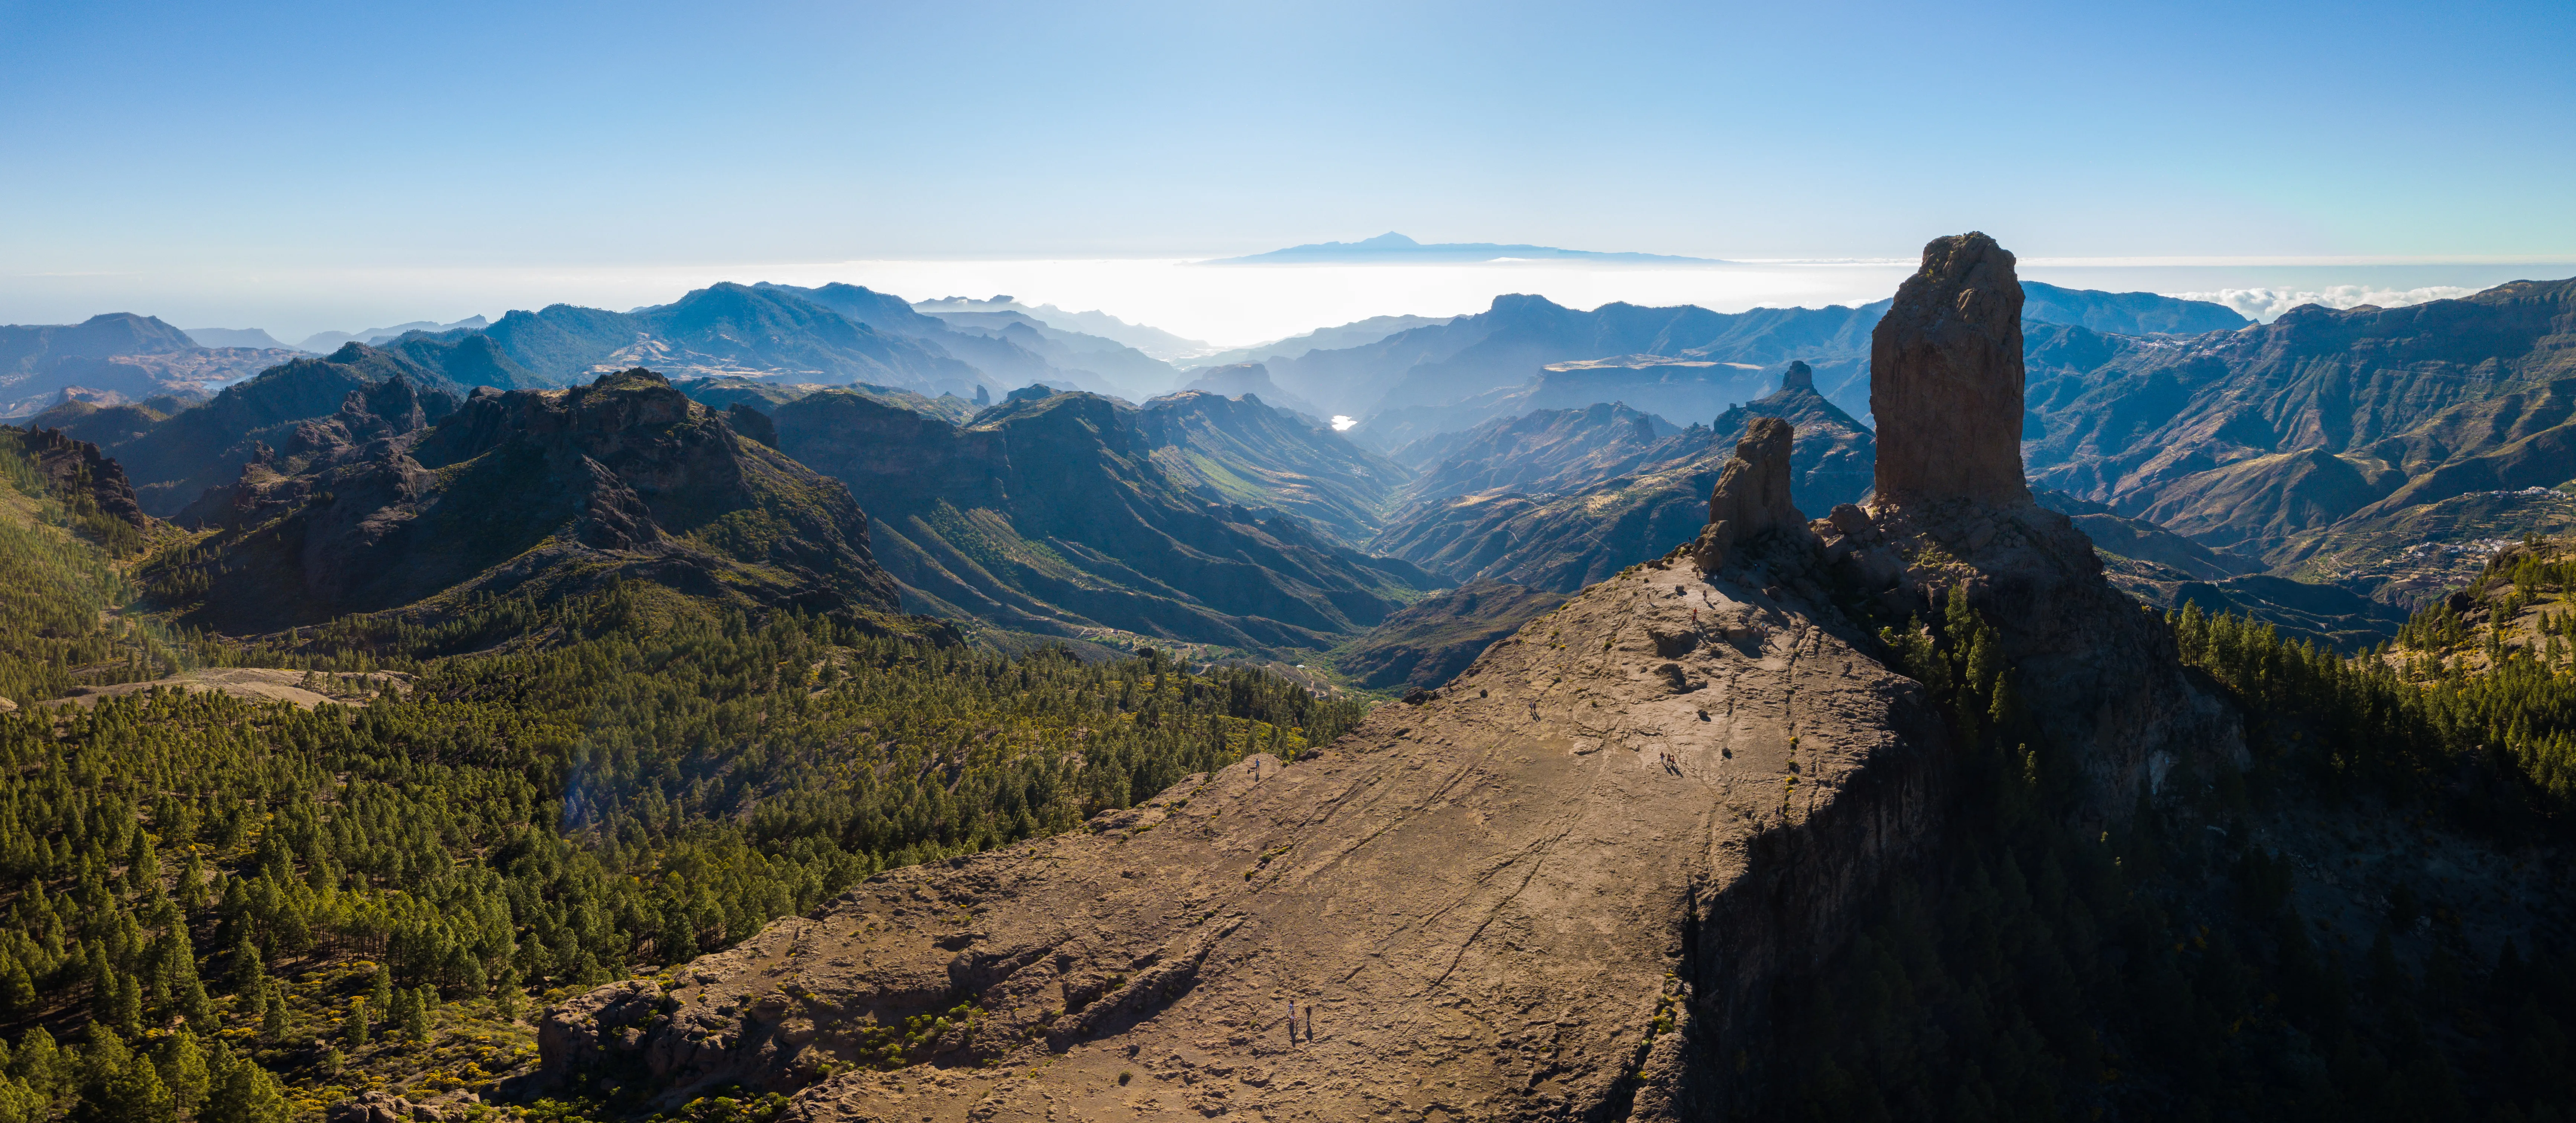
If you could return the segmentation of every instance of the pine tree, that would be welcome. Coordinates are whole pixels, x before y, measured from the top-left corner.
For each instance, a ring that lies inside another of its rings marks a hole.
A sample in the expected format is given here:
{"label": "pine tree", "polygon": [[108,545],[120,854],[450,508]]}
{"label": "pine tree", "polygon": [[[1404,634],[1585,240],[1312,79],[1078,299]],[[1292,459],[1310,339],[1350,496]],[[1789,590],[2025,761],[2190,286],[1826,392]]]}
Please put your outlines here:
{"label": "pine tree", "polygon": [[258,991],[258,997],[261,1004],[260,1040],[274,1045],[284,1039],[288,1028],[286,1003],[280,994],[278,985],[272,982],[263,982]]}
{"label": "pine tree", "polygon": [[190,977],[177,997],[176,1007],[190,1024],[210,1026],[216,1021],[213,1003],[200,980]]}
{"label": "pine tree", "polygon": [[88,1046],[79,1052],[75,1090],[77,1098],[69,1114],[74,1123],[123,1123],[121,1088],[128,1068],[135,1062],[124,1040],[105,1024],[93,1021],[88,1028]]}
{"label": "pine tree", "polygon": [[132,1058],[127,1062],[121,1075],[110,1082],[95,1118],[102,1121],[113,1120],[117,1123],[175,1123],[177,1118],[174,1098],[153,1064],[141,1058]]}
{"label": "pine tree", "polygon": [[251,1058],[234,1054],[218,1041],[208,1060],[208,1092],[195,1117],[197,1123],[275,1123],[292,1117],[291,1110],[275,1079]]}
{"label": "pine tree", "polygon": [[505,963],[494,986],[493,995],[496,1009],[505,1020],[517,1020],[523,1000],[522,985],[517,967],[513,964]]}
{"label": "pine tree", "polygon": [[117,990],[113,1006],[114,1024],[118,1031],[129,1036],[139,1035],[142,1031],[144,1007],[142,988],[135,975],[125,974],[117,976]]}
{"label": "pine tree", "polygon": [[370,1002],[363,996],[352,1001],[349,1011],[343,1021],[342,1036],[347,1048],[353,1050],[362,1048],[369,1043],[372,1033]]}
{"label": "pine tree", "polygon": [[185,1117],[196,1111],[208,1092],[210,1080],[208,1061],[194,1034],[183,1026],[163,1041],[154,1054],[153,1061],[179,1115]]}
{"label": "pine tree", "polygon": [[49,1100],[61,1094],[71,1083],[73,1076],[66,1069],[66,1057],[56,1046],[51,1034],[40,1026],[29,1031],[20,1041],[9,1062],[8,1075],[25,1083]]}
{"label": "pine tree", "polygon": [[25,967],[13,959],[0,966],[0,1013],[12,1018],[23,1017],[34,1012],[38,1006],[39,998],[32,979]]}
{"label": "pine tree", "polygon": [[46,1123],[51,1113],[49,1099],[23,1081],[13,1077],[0,1078],[0,1123]]}
{"label": "pine tree", "polygon": [[432,987],[424,985],[418,989],[404,1014],[402,1021],[405,1034],[413,1043],[426,1044],[430,1041],[432,1021],[430,1016],[439,1002],[436,990]]}
{"label": "pine tree", "polygon": [[243,995],[255,994],[265,978],[265,965],[256,948],[245,931],[235,942],[230,955],[230,965],[225,982],[232,993]]}
{"label": "pine tree", "polygon": [[[404,1031],[407,1036],[414,1020],[418,997],[409,987],[392,990],[390,1003],[383,1008],[385,1022],[388,1027]],[[420,1038],[413,1036],[410,1040],[417,1042]]]}

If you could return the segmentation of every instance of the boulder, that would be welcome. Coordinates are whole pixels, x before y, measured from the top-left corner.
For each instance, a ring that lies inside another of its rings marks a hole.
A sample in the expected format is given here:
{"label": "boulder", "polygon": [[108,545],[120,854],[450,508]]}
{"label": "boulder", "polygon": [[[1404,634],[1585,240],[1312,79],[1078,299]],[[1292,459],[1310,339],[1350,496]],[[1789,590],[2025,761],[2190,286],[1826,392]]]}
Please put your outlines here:
{"label": "boulder", "polygon": [[324,1123],[439,1123],[444,1117],[444,1112],[437,1108],[379,1091],[370,1091],[332,1105],[324,1111]]}

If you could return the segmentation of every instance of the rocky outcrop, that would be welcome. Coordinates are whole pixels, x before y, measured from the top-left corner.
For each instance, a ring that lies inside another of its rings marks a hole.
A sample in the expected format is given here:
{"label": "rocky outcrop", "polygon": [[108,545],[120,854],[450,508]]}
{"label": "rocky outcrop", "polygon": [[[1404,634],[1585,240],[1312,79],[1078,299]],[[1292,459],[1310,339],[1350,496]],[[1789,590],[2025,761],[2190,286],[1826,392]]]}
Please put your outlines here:
{"label": "rocky outcrop", "polygon": [[1708,524],[1692,551],[1704,569],[1718,569],[1738,545],[1786,530],[1804,531],[1806,520],[1790,501],[1792,429],[1788,422],[1772,417],[1753,418],[1710,494]]}
{"label": "rocky outcrop", "polygon": [[100,514],[140,530],[148,530],[154,522],[139,506],[132,486],[117,461],[104,455],[96,444],[71,438],[54,429],[21,430],[0,427],[18,435],[20,450],[28,456],[49,490],[69,503],[93,505]]}
{"label": "rocky outcrop", "polygon": [[2023,379],[2014,257],[1980,233],[1934,240],[1874,340],[1873,399],[1880,427],[1875,495],[1867,509],[1839,508],[1814,525],[1845,582],[1877,597],[1888,612],[1933,614],[1944,591],[1958,588],[2001,632],[2016,691],[2041,729],[2089,775],[2087,817],[2118,819],[2183,761],[2242,763],[2242,729],[2220,700],[2189,681],[2162,621],[2106,581],[2095,547],[2066,515],[2037,505],[2022,477],[2017,443]]}
{"label": "rocky outcrop", "polygon": [[439,1123],[446,1118],[446,1110],[380,1091],[370,1091],[332,1105],[324,1111],[324,1123]]}
{"label": "rocky outcrop", "polygon": [[1873,331],[1871,353],[1871,409],[1878,427],[1877,494],[1890,497],[1897,486],[1919,500],[1965,499],[1986,502],[2028,502],[2019,446],[2023,415],[2022,295],[2011,255],[1985,234],[1972,233],[1933,240],[1925,249],[1920,270],[1900,286],[1895,302]]}

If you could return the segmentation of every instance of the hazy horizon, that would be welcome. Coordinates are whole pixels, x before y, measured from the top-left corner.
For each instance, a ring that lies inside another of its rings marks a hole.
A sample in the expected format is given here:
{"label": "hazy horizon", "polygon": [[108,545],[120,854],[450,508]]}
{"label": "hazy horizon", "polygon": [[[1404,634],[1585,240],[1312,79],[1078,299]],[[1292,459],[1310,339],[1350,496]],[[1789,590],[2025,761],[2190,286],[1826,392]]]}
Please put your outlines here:
{"label": "hazy horizon", "polygon": [[[1777,261],[1682,267],[1515,262],[1456,265],[1201,265],[1202,259],[949,259],[594,268],[558,267],[61,274],[0,274],[0,323],[65,323],[112,311],[152,315],[181,328],[261,328],[290,346],[311,335],[427,320],[445,322],[564,303],[621,310],[673,301],[690,290],[717,283],[857,284],[913,300],[1004,295],[1074,311],[1096,310],[1223,348],[1249,345],[1378,315],[1454,315],[1482,311],[1497,294],[1530,292],[1578,309],[1616,301],[1653,305],[1695,304],[1728,313],[1754,307],[1846,305],[1885,299],[1915,264],[1908,258],[1853,261]],[[2576,261],[2170,262],[2025,258],[2024,277],[2067,287],[2154,292],[2220,303],[2266,322],[2297,303],[2397,305],[2466,294],[2506,281],[2576,276]]]}

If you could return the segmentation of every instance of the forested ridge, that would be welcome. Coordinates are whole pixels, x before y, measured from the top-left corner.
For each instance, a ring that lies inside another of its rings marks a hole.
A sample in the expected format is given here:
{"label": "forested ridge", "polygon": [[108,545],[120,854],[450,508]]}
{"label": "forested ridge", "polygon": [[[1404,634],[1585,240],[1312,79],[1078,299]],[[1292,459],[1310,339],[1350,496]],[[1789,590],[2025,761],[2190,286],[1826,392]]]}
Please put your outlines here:
{"label": "forested ridge", "polygon": [[[1187,670],[1159,654],[1089,665],[1053,650],[1008,659],[844,619],[718,612],[654,586],[627,584],[551,604],[485,599],[443,624],[349,619],[252,646],[157,631],[124,610],[137,541],[110,541],[0,447],[10,517],[0,521],[0,694],[22,704],[0,717],[0,871],[9,919],[0,930],[0,1119],[239,1120],[306,1116],[354,1091],[483,1088],[532,1057],[532,1037],[515,1017],[531,1003],[725,946],[887,867],[937,860],[1062,830],[1256,750],[1292,755],[1349,727],[1364,711],[1250,669]],[[211,663],[301,667],[308,686],[346,701],[311,708],[166,688],[54,708],[32,704],[78,685],[141,680]],[[692,1118],[768,1110],[709,1101]],[[569,1108],[476,1108],[563,1116]]]}

